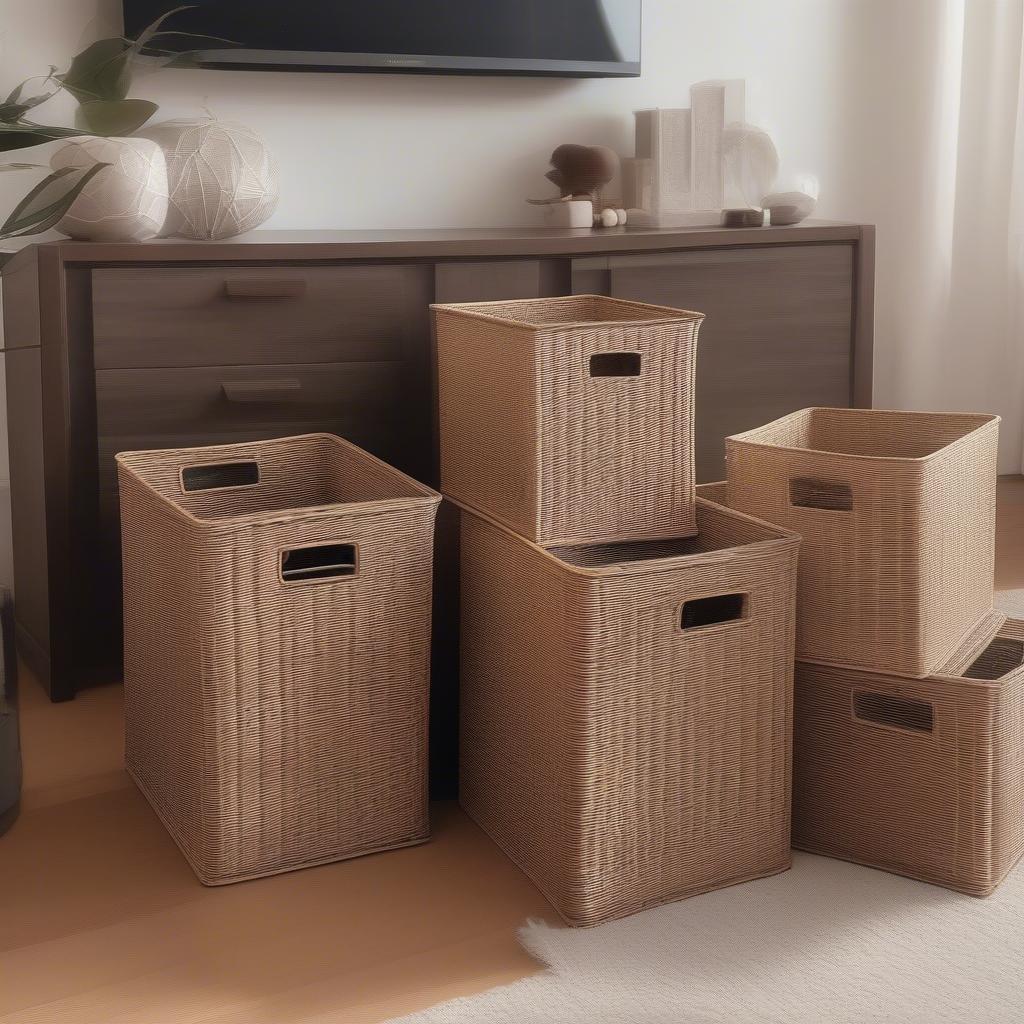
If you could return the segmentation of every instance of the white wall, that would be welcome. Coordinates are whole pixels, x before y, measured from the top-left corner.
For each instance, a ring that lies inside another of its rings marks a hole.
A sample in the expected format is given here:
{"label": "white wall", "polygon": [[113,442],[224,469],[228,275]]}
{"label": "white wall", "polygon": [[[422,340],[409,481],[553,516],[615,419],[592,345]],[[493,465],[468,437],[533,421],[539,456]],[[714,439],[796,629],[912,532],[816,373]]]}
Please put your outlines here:
{"label": "white wall", "polygon": [[[219,117],[240,120],[262,131],[280,159],[283,197],[269,228],[370,228],[504,226],[538,223],[539,214],[522,200],[550,191],[543,175],[551,149],[565,141],[607,145],[631,154],[632,109],[647,106],[687,105],[689,84],[705,78],[744,77],[748,84],[748,119],[770,130],[782,156],[782,188],[803,172],[818,175],[822,190],[818,216],[878,223],[876,404],[893,407],[955,406],[955,389],[922,390],[918,365],[907,359],[900,339],[909,296],[900,281],[907,255],[900,239],[921,228],[920,136],[937,114],[936,83],[907,74],[906,55],[938,31],[937,0],[645,0],[643,76],[635,80],[575,80],[195,71],[160,71],[139,81],[135,93],[161,103],[159,118],[196,114],[207,108]],[[118,30],[118,0],[0,0],[0,89],[53,63],[62,64],[83,42]],[[969,394],[972,401],[984,400],[1004,416],[1004,470],[1020,466],[1021,415],[1018,398],[999,385]],[[0,175],[0,211],[5,211],[28,182],[20,176]]]}
{"label": "white wall", "polygon": [[[608,145],[630,154],[633,108],[688,104],[688,85],[708,77],[747,77],[751,118],[774,132],[787,172],[816,171],[827,183],[832,171],[831,142],[822,129],[839,97],[840,80],[835,61],[846,4],[832,0],[776,0],[772,4],[734,0],[649,0],[645,3],[644,76],[636,80],[581,80],[197,71],[161,71],[139,82],[135,93],[161,103],[161,117],[198,114],[207,106],[219,117],[241,120],[262,131],[280,158],[283,200],[269,227],[310,228],[507,226],[539,222],[539,213],[524,204],[526,195],[548,195],[552,187],[542,178],[551,149],[566,140]],[[105,0],[0,0],[1,65],[5,79],[40,72],[50,63],[62,64],[84,39],[117,30],[118,3]]]}

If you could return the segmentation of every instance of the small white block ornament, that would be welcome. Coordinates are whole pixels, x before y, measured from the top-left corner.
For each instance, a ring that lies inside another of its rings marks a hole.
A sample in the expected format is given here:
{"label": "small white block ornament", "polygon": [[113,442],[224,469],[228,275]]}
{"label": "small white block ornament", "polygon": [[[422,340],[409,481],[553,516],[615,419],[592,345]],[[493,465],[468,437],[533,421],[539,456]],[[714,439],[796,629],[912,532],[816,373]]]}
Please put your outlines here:
{"label": "small white block ornament", "polygon": [[98,241],[142,241],[156,236],[165,222],[168,208],[168,180],[165,159],[160,147],[150,140],[139,138],[80,137],[70,141],[53,154],[49,165],[55,170],[71,167],[87,168],[99,163],[110,163],[92,178],[57,225],[57,229],[75,239]]}
{"label": "small white block ornament", "polygon": [[276,161],[260,135],[252,129],[237,123],[206,118],[197,120],[175,120],[145,128],[142,134],[160,145],[167,160],[170,202],[167,221],[160,233],[204,240],[228,238],[254,229],[266,221],[275,210],[279,196],[279,182]]}

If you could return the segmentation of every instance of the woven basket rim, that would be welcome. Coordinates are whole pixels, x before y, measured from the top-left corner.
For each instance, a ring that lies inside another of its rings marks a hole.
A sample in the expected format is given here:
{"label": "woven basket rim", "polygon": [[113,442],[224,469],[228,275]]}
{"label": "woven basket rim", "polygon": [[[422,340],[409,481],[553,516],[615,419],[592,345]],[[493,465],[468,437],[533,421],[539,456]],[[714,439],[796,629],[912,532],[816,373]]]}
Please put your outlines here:
{"label": "woven basket rim", "polygon": [[[878,463],[921,464],[941,457],[953,447],[972,435],[986,429],[998,428],[1002,418],[996,414],[936,412],[880,409],[829,407],[808,407],[779,418],[769,423],[726,438],[727,443],[791,453],[803,453],[827,456],[832,459],[847,460],[853,462]],[[917,419],[960,420],[975,425],[960,436],[930,453],[921,457],[881,455],[861,455],[816,448],[778,444],[764,438],[772,429],[806,415],[817,413],[827,413],[842,417],[869,419],[876,414],[910,417]]]}
{"label": "woven basket rim", "polygon": [[[531,334],[560,332],[599,326],[610,327],[628,325],[640,326],[670,323],[700,323],[706,316],[701,312],[594,294],[586,293],[579,295],[466,303],[432,303],[430,310],[456,314],[523,330]],[[611,304],[659,314],[640,319],[582,320],[567,320],[563,322],[536,322],[488,313],[487,310],[507,306],[513,303],[534,306],[565,304],[582,299],[602,300]]]}
{"label": "woven basket rim", "polygon": [[[751,523],[775,535],[765,540],[716,549],[712,551],[609,564],[601,567],[587,567],[572,564],[559,557],[551,548],[566,547],[597,547],[606,546],[600,541],[569,545],[563,544],[540,545],[518,533],[486,513],[461,501],[445,496],[447,500],[460,509],[480,519],[507,536],[521,542],[566,573],[588,579],[614,578],[674,570],[684,565],[696,566],[709,561],[717,562],[732,552],[747,553],[798,548],[801,542],[801,535],[715,502],[698,497],[696,501],[697,507],[708,506],[732,519]],[[615,543],[642,545],[647,542],[640,540]],[[693,536],[677,538],[681,540],[691,540]]]}
{"label": "woven basket rim", "polygon": [[[870,676],[880,676],[903,682],[910,688],[929,682],[940,682],[972,687],[982,690],[996,690],[1018,681],[1024,676],[1024,664],[995,679],[971,678],[955,672],[950,672],[947,667],[943,667],[923,677],[913,677],[903,673],[889,672],[873,667],[857,666],[811,658],[799,657],[796,661],[822,668],[861,673]],[[1024,620],[1013,619],[995,612],[1002,620],[998,629],[985,635],[976,644],[972,657],[964,659],[967,667],[992,643],[998,639],[1024,640]],[[963,648],[950,659],[951,663],[963,658],[964,652]]]}
{"label": "woven basket rim", "polygon": [[[349,513],[388,513],[393,511],[438,506],[443,498],[441,494],[341,437],[327,432],[314,432],[303,434],[229,444],[177,448],[124,451],[114,455],[118,466],[138,484],[157,497],[161,503],[194,526],[207,530],[232,530],[244,524],[267,525],[303,520],[308,521],[336,514],[342,509]],[[301,440],[326,440],[335,446],[377,464],[415,493],[398,498],[376,499],[357,502],[336,502],[285,509],[275,509],[214,518],[197,516],[158,490],[131,465],[134,457],[149,457],[161,455],[187,456],[191,453],[205,453],[210,455],[209,465],[221,464],[233,449],[251,452],[254,447],[268,448],[281,443]],[[215,459],[213,452],[220,453]]]}

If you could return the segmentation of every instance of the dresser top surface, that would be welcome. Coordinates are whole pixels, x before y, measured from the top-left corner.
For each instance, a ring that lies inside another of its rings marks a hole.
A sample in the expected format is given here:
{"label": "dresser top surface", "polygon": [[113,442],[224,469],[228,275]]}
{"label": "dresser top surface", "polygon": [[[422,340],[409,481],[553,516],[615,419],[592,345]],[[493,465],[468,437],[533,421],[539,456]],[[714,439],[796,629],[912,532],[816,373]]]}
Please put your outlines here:
{"label": "dresser top surface", "polygon": [[678,249],[819,242],[857,241],[864,230],[861,225],[832,221],[812,220],[791,226],[728,229],[717,227],[659,229],[647,228],[571,229],[528,227],[500,229],[448,229],[308,231],[258,231],[223,241],[193,241],[176,238],[156,239],[145,242],[90,242],[65,239],[0,248],[0,266],[20,252],[22,259],[33,253],[68,264],[201,262],[287,260],[331,260],[361,258],[441,258],[593,255]]}

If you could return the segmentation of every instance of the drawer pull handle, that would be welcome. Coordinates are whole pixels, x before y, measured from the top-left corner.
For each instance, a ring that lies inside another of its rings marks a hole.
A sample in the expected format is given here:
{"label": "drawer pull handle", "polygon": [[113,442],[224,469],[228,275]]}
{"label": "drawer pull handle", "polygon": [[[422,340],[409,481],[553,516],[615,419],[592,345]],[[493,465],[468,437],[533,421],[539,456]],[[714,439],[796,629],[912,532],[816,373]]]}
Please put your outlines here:
{"label": "drawer pull handle", "polygon": [[233,403],[264,403],[296,400],[301,397],[302,385],[299,380],[265,380],[263,381],[247,381],[221,382],[221,388],[226,399]]}
{"label": "drawer pull handle", "polygon": [[356,548],[354,544],[327,544],[323,545],[287,550],[281,553],[280,573],[282,582],[300,582],[330,579],[355,575],[358,567]]}
{"label": "drawer pull handle", "polygon": [[886,694],[869,692],[856,692],[854,696],[854,716],[858,721],[916,733],[932,733],[934,726],[934,717],[933,706],[929,703]]}
{"label": "drawer pull handle", "polygon": [[306,294],[307,282],[302,279],[293,279],[265,280],[242,279],[225,281],[224,288],[226,297],[233,300],[268,301],[276,301],[300,298]]}

